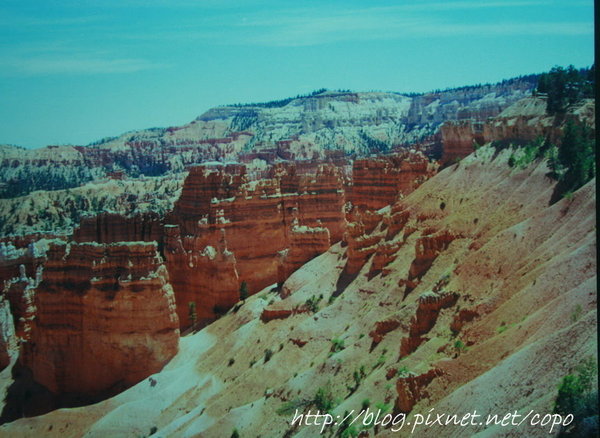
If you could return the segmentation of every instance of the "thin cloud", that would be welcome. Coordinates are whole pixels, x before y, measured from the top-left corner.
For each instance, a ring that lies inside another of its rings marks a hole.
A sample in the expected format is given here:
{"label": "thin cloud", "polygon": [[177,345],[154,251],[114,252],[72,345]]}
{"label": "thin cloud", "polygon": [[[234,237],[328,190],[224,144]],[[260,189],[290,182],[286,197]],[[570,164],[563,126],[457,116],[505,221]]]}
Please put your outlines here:
{"label": "thin cloud", "polygon": [[285,47],[314,46],[332,43],[403,39],[410,38],[448,37],[471,35],[475,37],[496,36],[529,36],[533,35],[566,36],[593,35],[593,22],[589,21],[540,22],[470,22],[460,14],[444,14],[450,10],[490,9],[547,6],[547,2],[528,0],[478,2],[465,0],[453,2],[424,2],[416,4],[381,7],[340,9],[323,6],[277,10],[259,13],[245,13],[221,14],[206,20],[196,17],[174,28],[168,25],[161,29],[155,29],[152,35],[144,33],[131,33],[122,37],[141,40],[170,41],[201,41],[215,45],[250,45],[270,47]]}
{"label": "thin cloud", "polygon": [[17,15],[6,11],[2,11],[0,21],[0,25],[4,27],[22,28],[23,27],[41,27],[74,26],[89,25],[87,24],[103,21],[108,17],[98,15],[90,16],[68,17],[47,17],[31,16]]}
{"label": "thin cloud", "polygon": [[445,37],[472,35],[477,37],[496,36],[558,35],[562,36],[593,35],[594,30],[592,22],[549,22],[525,23],[511,22],[478,24],[453,22],[443,18],[435,19],[418,15],[406,16],[371,11],[367,13],[346,13],[321,17],[280,17],[267,20],[247,20],[239,25],[254,30],[250,36],[246,38],[246,42],[266,46],[307,46],[341,42],[383,40],[412,38]]}
{"label": "thin cloud", "polygon": [[165,65],[153,63],[143,59],[133,58],[110,59],[108,58],[79,58],[49,57],[40,56],[18,59],[13,59],[0,61],[2,68],[17,74],[34,75],[75,74],[109,74],[132,73],[166,67]]}

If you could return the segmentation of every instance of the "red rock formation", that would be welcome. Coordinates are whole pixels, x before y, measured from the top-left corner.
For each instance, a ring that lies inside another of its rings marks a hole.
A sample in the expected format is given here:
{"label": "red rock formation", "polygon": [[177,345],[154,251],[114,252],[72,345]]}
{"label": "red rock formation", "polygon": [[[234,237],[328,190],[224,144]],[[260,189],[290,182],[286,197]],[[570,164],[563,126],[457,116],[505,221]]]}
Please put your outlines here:
{"label": "red rock formation", "polygon": [[30,335],[31,323],[34,317],[35,312],[34,301],[34,290],[41,277],[41,266],[36,276],[38,280],[29,278],[25,275],[24,268],[21,276],[13,278],[5,284],[3,293],[9,303],[15,330],[17,336],[23,339],[28,339]]}
{"label": "red rock formation", "polygon": [[404,358],[412,353],[417,350],[420,345],[428,340],[428,338],[419,336],[410,336],[408,337],[402,338],[400,348],[400,358]]}
{"label": "red rock formation", "polygon": [[377,245],[377,249],[373,258],[371,266],[369,272],[369,278],[373,277],[379,273],[384,271],[385,266],[392,262],[396,259],[398,250],[402,246],[402,242],[381,242]]}
{"label": "red rock formation", "polygon": [[[236,266],[236,259],[232,252],[228,250],[225,235],[225,229],[221,229],[218,241],[216,236],[205,236],[205,240],[191,236],[181,239],[178,226],[166,226],[165,247],[164,252],[171,282],[175,291],[178,315],[181,327],[188,327],[197,322],[203,323],[213,319],[216,314],[220,314],[225,312],[239,301],[239,294],[240,282]],[[194,303],[197,321],[192,321],[192,313],[190,309],[190,303]]]}
{"label": "red rock formation", "polygon": [[178,350],[179,328],[172,289],[168,282],[168,276],[154,243],[132,242],[106,245],[90,243],[54,244],[50,248],[42,279],[35,292],[35,305],[37,309],[30,340],[23,344],[21,362],[32,370],[33,378],[54,393],[101,394],[130,386],[162,368]]}
{"label": "red rock formation", "polygon": [[434,292],[422,294],[419,298],[419,302],[415,318],[411,321],[410,335],[422,335],[428,333],[434,326],[441,309],[450,307],[454,305],[458,299],[459,295],[454,292],[432,293]]}
{"label": "red rock formation", "polygon": [[398,371],[398,369],[396,368],[388,368],[386,371],[386,379],[389,380],[390,380],[397,375]]}
{"label": "red rock formation", "polygon": [[162,221],[158,214],[154,213],[148,213],[131,217],[125,217],[121,215],[112,213],[102,213],[96,216],[82,218],[79,225],[74,231],[73,236],[73,240],[77,242],[86,242],[109,243],[128,241],[154,241],[162,243]]}
{"label": "red rock formation", "polygon": [[455,334],[459,333],[464,325],[464,324],[469,322],[479,316],[478,312],[468,309],[461,309],[454,317],[452,322],[450,326],[451,331]]}
{"label": "red rock formation", "polygon": [[285,319],[293,315],[297,314],[306,313],[310,310],[306,306],[292,307],[294,308],[285,307],[285,305],[280,302],[276,303],[272,304],[262,310],[261,317],[260,317],[263,322],[266,323],[273,320],[280,319]]}
{"label": "red rock formation", "polygon": [[373,339],[373,343],[377,344],[381,342],[386,334],[400,327],[400,321],[395,318],[389,318],[384,320],[376,322],[374,329],[368,335]]}
{"label": "red rock formation", "polygon": [[377,251],[378,245],[382,238],[380,234],[370,235],[365,235],[365,226],[360,220],[359,222],[349,223],[344,237],[344,241],[348,246],[346,254],[348,258],[347,263],[345,268],[345,272],[352,275],[358,273],[370,256]]}
{"label": "red rock formation", "polygon": [[301,225],[316,226],[323,226],[329,230],[332,244],[342,239],[345,228],[345,217],[343,209],[345,200],[343,185],[343,178],[339,168],[325,165],[319,167],[315,175],[308,176],[301,182],[297,197],[283,197],[285,212],[289,211],[290,201],[295,202],[298,210],[298,218]]}
{"label": "red rock formation", "polygon": [[[181,197],[177,202],[173,213],[165,221],[176,226],[166,226],[165,249],[167,264],[177,299],[182,328],[187,326],[187,302],[196,302],[204,317],[210,318],[213,306],[218,305],[224,310],[232,306],[237,300],[240,281],[246,281],[250,295],[278,281],[282,283],[298,266],[329,248],[329,242],[341,238],[345,225],[342,178],[338,170],[330,166],[320,166],[316,175],[298,177],[294,165],[277,165],[271,172],[274,179],[247,182],[244,166],[201,166],[192,169],[184,184]],[[235,257],[226,263],[217,262],[192,264],[187,260],[208,247],[218,248],[221,229],[226,231],[226,248]],[[295,234],[291,229],[297,220],[301,229],[305,226],[313,228],[312,234]],[[279,252],[289,248],[288,257],[280,262]],[[211,284],[217,289],[211,292],[206,288]],[[201,298],[208,293],[210,298]]]}
{"label": "red rock formation", "polygon": [[309,342],[304,340],[294,338],[290,341],[296,345],[301,348]]}
{"label": "red rock formation", "polygon": [[0,371],[10,364],[11,361],[18,351],[17,346],[17,341],[14,328],[13,317],[11,313],[9,303],[4,299],[0,298]]}
{"label": "red rock formation", "polygon": [[[16,248],[10,243],[7,245],[2,244],[2,248],[5,248],[4,253],[0,248],[0,291],[6,282],[14,278],[19,278],[23,276],[35,277],[36,271],[39,266],[43,265],[45,258],[43,252],[39,253],[30,246],[29,248]],[[25,272],[21,273],[23,269]]]}
{"label": "red rock formation", "polygon": [[399,412],[406,413],[411,412],[416,403],[427,396],[425,389],[433,380],[435,378],[442,374],[438,369],[431,369],[427,372],[419,375],[400,378],[396,383],[396,388],[398,395],[396,402],[396,407]]}
{"label": "red rock formation", "polygon": [[352,178],[353,182],[352,194],[350,199],[353,205],[362,210],[377,210],[396,201],[400,194],[406,195],[410,193],[423,182],[434,174],[435,170],[426,157],[419,153],[402,152],[397,154],[375,158],[358,159],[354,161]]}
{"label": "red rock formation", "polygon": [[205,165],[192,167],[185,181],[180,197],[175,205],[173,215],[175,221],[179,224],[184,235],[190,235],[195,234],[198,220],[206,218],[207,221],[215,217],[209,218],[210,213],[216,214],[216,210],[211,208],[212,200],[221,200],[234,197],[238,189],[245,180],[246,167],[242,165]]}
{"label": "red rock formation", "polygon": [[280,252],[280,256],[278,268],[278,284],[282,285],[288,277],[305,263],[328,250],[330,246],[330,237],[328,228],[319,227],[315,228],[294,225],[288,235],[289,247],[285,250]]}
{"label": "red rock formation", "polygon": [[[534,140],[539,137],[547,139],[554,144],[559,144],[562,136],[561,131],[561,124],[552,116],[546,115],[546,97],[529,97],[519,101],[502,111],[499,115],[485,122],[470,120],[445,122],[440,128],[439,135],[441,139],[443,153],[441,161],[444,165],[451,164],[457,160],[466,156],[473,152],[475,144],[482,145],[489,142],[496,141],[520,144]],[[594,125],[595,113],[593,100],[583,100],[575,106],[568,109],[565,119],[581,120],[593,128]]]}
{"label": "red rock formation", "polygon": [[429,235],[423,235],[422,237],[418,238],[415,247],[415,257],[409,269],[409,280],[418,279],[422,277],[429,269],[435,260],[441,252],[448,248],[449,244],[459,236],[448,230],[442,230]]}
{"label": "red rock formation", "polygon": [[293,315],[294,311],[291,309],[271,309],[265,308],[261,314],[261,320],[265,323],[273,320],[280,319],[285,319]]}
{"label": "red rock formation", "polygon": [[483,132],[483,123],[479,122],[475,122],[467,120],[457,122],[445,123],[440,127],[440,134],[442,139],[443,155],[441,160],[443,164],[452,164],[461,158],[465,157],[475,151],[474,144],[481,145],[486,142]]}
{"label": "red rock formation", "polygon": [[405,357],[413,352],[426,340],[423,335],[427,333],[434,327],[441,309],[450,307],[454,305],[458,299],[459,295],[454,292],[444,292],[438,293],[432,292],[428,292],[421,295],[419,299],[415,317],[412,318],[409,332],[409,336],[401,341],[400,357]]}
{"label": "red rock formation", "polygon": [[403,205],[399,203],[393,205],[391,212],[391,215],[387,217],[385,221],[388,228],[387,229],[386,240],[389,240],[396,236],[404,227],[407,224],[410,217],[410,212],[407,210],[405,210]]}
{"label": "red rock formation", "polygon": [[384,216],[383,214],[373,211],[368,210],[357,214],[357,220],[360,220],[364,226],[365,229],[364,234],[371,234],[375,229],[381,222]]}

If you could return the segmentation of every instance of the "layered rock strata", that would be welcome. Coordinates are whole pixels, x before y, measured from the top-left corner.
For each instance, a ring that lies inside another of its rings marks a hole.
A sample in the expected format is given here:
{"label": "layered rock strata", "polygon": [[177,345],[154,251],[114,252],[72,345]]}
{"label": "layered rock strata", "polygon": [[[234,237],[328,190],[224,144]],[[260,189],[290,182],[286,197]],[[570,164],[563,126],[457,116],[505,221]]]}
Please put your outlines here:
{"label": "layered rock strata", "polygon": [[280,252],[280,256],[278,268],[278,284],[282,285],[287,278],[309,260],[327,251],[330,246],[330,238],[329,229],[322,227],[316,227],[316,228],[294,225],[289,234],[289,247]]}
{"label": "layered rock strata", "polygon": [[441,161],[443,165],[451,164],[473,152],[476,147],[492,141],[496,142],[521,144],[542,138],[553,144],[559,144],[562,137],[562,127],[565,120],[573,120],[577,122],[584,123],[593,129],[595,121],[595,108],[593,99],[586,99],[569,108],[563,117],[547,115],[546,110],[546,97],[525,97],[505,109],[498,115],[485,121],[474,120],[449,121],[440,126],[439,136],[442,146],[443,153]]}
{"label": "layered rock strata", "polygon": [[163,234],[162,227],[162,221],[158,214],[154,213],[149,213],[126,217],[122,215],[111,213],[103,213],[96,216],[82,218],[79,225],[74,231],[73,236],[73,241],[79,242],[113,243],[127,241],[155,241],[161,243]]}
{"label": "layered rock strata", "polygon": [[173,293],[168,281],[168,275],[154,243],[131,242],[114,244],[78,243],[51,245],[40,284],[36,287],[34,300],[37,311],[32,325],[31,338],[22,345],[21,362],[32,370],[33,378],[54,393],[99,394],[123,389],[160,370],[178,350],[179,328]]}
{"label": "layered rock strata", "polygon": [[[219,165],[192,168],[173,212],[166,220],[169,224],[165,228],[165,254],[177,300],[179,313],[183,328],[190,324],[186,315],[189,302],[195,302],[202,318],[215,317],[215,309],[228,310],[239,298],[239,289],[242,281],[246,282],[250,295],[271,284],[284,281],[291,272],[313,257],[327,250],[331,242],[341,238],[345,228],[343,179],[338,170],[329,166],[321,166],[313,176],[298,176],[293,165],[279,166],[273,170],[271,179],[247,181],[245,165],[217,166]],[[223,248],[216,251],[217,260],[199,256],[208,248]]]}
{"label": "layered rock strata", "polygon": [[8,301],[4,299],[0,299],[0,371],[10,364],[11,360],[17,353],[17,340],[14,328],[13,318]]}
{"label": "layered rock strata", "polygon": [[350,199],[353,205],[362,210],[376,210],[393,203],[398,199],[399,195],[406,195],[410,193],[428,178],[435,173],[435,168],[424,155],[418,153],[405,152],[377,158],[356,159],[353,166],[353,185]]}

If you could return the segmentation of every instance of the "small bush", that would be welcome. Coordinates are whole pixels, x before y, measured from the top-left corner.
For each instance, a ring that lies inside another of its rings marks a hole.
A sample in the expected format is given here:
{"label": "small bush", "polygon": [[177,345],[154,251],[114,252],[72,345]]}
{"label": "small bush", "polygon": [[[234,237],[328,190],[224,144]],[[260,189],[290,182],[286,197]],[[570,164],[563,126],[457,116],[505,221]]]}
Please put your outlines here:
{"label": "small bush", "polygon": [[336,353],[343,350],[345,347],[345,343],[343,339],[341,339],[335,338],[331,340],[332,344],[330,352],[332,353]]}
{"label": "small bush", "polygon": [[188,302],[188,317],[190,321],[192,327],[196,325],[197,320],[196,303],[194,302]]}
{"label": "small bush", "polygon": [[397,375],[400,376],[405,376],[409,374],[409,370],[408,370],[407,366],[403,366],[397,370]]}
{"label": "small bush", "polygon": [[597,363],[593,357],[587,357],[576,369],[576,373],[564,376],[558,388],[558,394],[555,403],[554,412],[562,415],[573,414],[574,420],[561,434],[567,436],[581,436],[582,428],[584,420],[595,415],[597,424],[598,402],[598,394],[595,380],[597,373]]}
{"label": "small bush", "polygon": [[362,365],[359,369],[354,371],[353,374],[353,378],[355,382],[355,388],[357,388],[365,377],[366,377],[366,371],[364,365]]}
{"label": "small bush", "polygon": [[381,403],[376,403],[375,406],[376,409],[381,410],[381,414],[384,414],[390,411],[391,405],[384,402],[379,402]]}
{"label": "small bush", "polygon": [[578,321],[581,317],[583,313],[583,309],[581,305],[579,304],[577,304],[571,314],[571,321],[574,323]]}
{"label": "small bush", "polygon": [[317,409],[322,412],[327,412],[331,411],[334,407],[334,398],[330,388],[328,387],[319,387],[314,397],[313,402]]}
{"label": "small bush", "polygon": [[264,353],[264,361],[265,363],[269,361],[272,357],[273,355],[273,351],[270,349],[266,349]]}
{"label": "small bush", "polygon": [[314,296],[314,295],[305,301],[305,305],[311,312],[316,313],[319,311],[319,302],[322,300],[323,296],[322,294],[318,297]]}
{"label": "small bush", "polygon": [[284,403],[280,408],[276,410],[276,413],[281,416],[288,416],[295,413],[296,409],[304,408],[306,406],[311,403],[308,401],[299,399],[295,399]]}
{"label": "small bush", "polygon": [[356,429],[354,425],[350,425],[350,426],[343,430],[344,431],[340,434],[341,438],[351,438],[358,437],[359,433]]}
{"label": "small bush", "polygon": [[467,348],[465,344],[459,338],[454,344],[454,348],[457,354],[463,353],[463,352],[467,351]]}
{"label": "small bush", "polygon": [[380,355],[377,361],[373,367],[373,369],[375,369],[384,365],[387,359],[386,355],[384,353]]}
{"label": "small bush", "polygon": [[508,164],[511,168],[515,167],[516,161],[514,153],[511,153],[511,154],[508,160]]}

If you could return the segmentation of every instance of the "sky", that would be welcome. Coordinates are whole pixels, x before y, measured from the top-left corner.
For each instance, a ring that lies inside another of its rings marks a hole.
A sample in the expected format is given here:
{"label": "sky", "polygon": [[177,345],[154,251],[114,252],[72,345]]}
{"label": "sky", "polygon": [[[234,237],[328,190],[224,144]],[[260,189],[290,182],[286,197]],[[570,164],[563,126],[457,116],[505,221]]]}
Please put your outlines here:
{"label": "sky", "polygon": [[516,76],[547,71],[555,65],[585,67],[594,63],[593,0],[420,0],[416,1],[236,0],[62,0],[3,0],[0,4],[0,144],[14,144],[30,148],[54,144],[83,144],[136,129],[186,124],[210,108],[224,104],[267,101],[305,93],[321,88],[369,91],[423,92],[435,89],[498,81]]}

